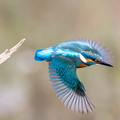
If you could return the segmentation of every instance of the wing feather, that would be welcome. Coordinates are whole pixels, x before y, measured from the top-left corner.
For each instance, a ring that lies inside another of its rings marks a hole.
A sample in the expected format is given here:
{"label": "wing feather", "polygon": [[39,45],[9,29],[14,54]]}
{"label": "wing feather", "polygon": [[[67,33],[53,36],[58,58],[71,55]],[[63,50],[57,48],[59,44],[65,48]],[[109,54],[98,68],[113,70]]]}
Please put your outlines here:
{"label": "wing feather", "polygon": [[[63,67],[61,67],[62,65],[58,63],[56,65],[55,60],[52,60],[50,63],[49,68],[49,72],[50,80],[52,84],[52,86],[57,96],[64,104],[66,106],[74,111],[76,111],[82,113],[87,113],[92,112],[92,111],[94,107],[93,105],[88,98],[85,93],[84,94],[82,93],[81,95],[80,91],[78,91],[76,90],[78,85],[80,84],[80,82],[77,77],[76,74],[76,69],[73,63],[71,62],[69,67],[68,64],[68,63],[63,65],[66,65]],[[62,62],[62,61],[60,59],[60,62]],[[70,72],[69,74],[66,72]],[[67,62],[63,62],[64,64],[65,63]],[[84,90],[82,91],[83,93],[84,91]],[[81,85],[82,87],[82,82]],[[57,60],[58,62],[58,59]]]}

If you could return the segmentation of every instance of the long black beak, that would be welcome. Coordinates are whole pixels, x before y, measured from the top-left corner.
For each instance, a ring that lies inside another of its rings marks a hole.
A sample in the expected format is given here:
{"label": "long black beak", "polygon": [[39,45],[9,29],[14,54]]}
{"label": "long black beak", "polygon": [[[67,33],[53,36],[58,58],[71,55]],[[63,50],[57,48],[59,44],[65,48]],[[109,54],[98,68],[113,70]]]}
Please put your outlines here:
{"label": "long black beak", "polygon": [[100,62],[97,63],[99,64],[107,66],[112,67],[114,66],[104,61],[100,61]]}

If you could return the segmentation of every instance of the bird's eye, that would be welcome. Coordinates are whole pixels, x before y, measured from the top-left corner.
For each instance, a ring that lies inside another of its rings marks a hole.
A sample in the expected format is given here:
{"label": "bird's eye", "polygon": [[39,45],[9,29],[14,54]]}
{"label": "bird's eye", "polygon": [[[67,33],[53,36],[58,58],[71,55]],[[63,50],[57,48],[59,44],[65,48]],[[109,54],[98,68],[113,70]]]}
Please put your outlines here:
{"label": "bird's eye", "polygon": [[102,60],[98,59],[93,59],[94,62],[100,62]]}

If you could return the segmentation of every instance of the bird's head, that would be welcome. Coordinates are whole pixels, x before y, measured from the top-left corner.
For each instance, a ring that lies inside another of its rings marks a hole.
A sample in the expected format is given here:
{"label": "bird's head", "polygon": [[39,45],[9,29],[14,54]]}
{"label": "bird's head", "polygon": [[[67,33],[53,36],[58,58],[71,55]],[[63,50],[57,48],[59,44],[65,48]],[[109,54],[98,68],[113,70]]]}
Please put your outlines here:
{"label": "bird's head", "polygon": [[[81,40],[77,39],[79,40],[72,40],[65,42],[62,43],[57,46],[57,47],[62,49],[63,50],[65,49],[76,52],[77,54],[78,52],[77,57],[76,67],[77,66],[79,68],[88,66],[98,64],[104,65],[108,66],[113,67],[110,63],[114,62],[113,61],[113,57],[110,51],[108,50],[104,47],[93,41],[89,40],[79,39]],[[71,57],[71,54],[70,55]]]}
{"label": "bird's head", "polygon": [[113,60],[113,57],[111,53],[112,52],[110,52],[105,48],[96,43],[92,41],[84,41],[85,44],[81,45],[83,46],[83,50],[79,53],[79,58],[81,62],[81,64],[77,67],[81,67],[79,68],[89,66],[97,64],[103,65],[111,67],[114,67],[110,64]]}
{"label": "bird's head", "polygon": [[78,67],[84,67],[93,65],[98,64],[107,66],[112,67],[114,67],[109,63],[107,62],[102,58],[103,57],[98,54],[93,53],[90,51],[84,51],[80,53],[79,56],[79,57],[82,62]]}

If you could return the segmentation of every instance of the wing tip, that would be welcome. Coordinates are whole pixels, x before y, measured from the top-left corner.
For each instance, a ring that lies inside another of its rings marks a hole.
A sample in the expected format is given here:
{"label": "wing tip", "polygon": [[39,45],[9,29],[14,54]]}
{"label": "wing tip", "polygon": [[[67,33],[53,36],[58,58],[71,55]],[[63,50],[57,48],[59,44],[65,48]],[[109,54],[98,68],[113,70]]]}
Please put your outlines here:
{"label": "wing tip", "polygon": [[[74,90],[70,89],[64,85],[62,84],[61,86],[57,87],[57,90],[55,86],[53,86],[55,92],[56,92],[57,97],[60,99],[65,106],[72,110],[82,114],[87,113],[85,114],[92,112],[95,107],[91,102],[85,93],[85,96],[81,96],[81,95],[76,93]],[[51,84],[53,85],[53,83]]]}

